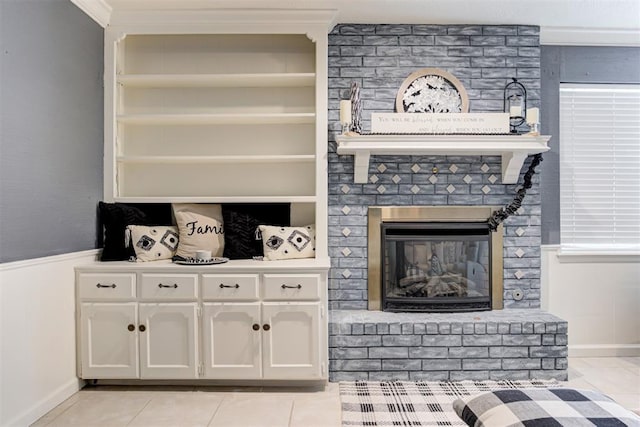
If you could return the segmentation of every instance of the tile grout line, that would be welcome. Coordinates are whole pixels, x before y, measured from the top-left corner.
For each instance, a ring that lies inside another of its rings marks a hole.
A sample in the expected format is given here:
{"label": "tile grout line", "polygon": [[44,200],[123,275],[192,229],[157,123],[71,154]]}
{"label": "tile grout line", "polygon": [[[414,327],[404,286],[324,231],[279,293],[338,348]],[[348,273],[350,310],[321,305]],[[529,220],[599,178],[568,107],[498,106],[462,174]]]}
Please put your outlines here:
{"label": "tile grout line", "polygon": [[288,427],[294,427],[292,426],[293,414],[296,400],[295,397],[292,400],[290,412],[289,417]]}
{"label": "tile grout line", "polygon": [[148,400],[145,404],[132,418],[125,426],[129,426],[140,414],[150,403],[154,398],[155,397],[152,397],[148,399]]}
{"label": "tile grout line", "polygon": [[[72,404],[70,405],[65,409],[46,423],[44,427],[51,425],[52,423],[71,408],[80,402],[80,398],[78,395],[78,400]],[[74,393],[74,395],[80,393],[81,389]],[[39,418],[43,418],[46,417],[48,413],[46,414]],[[63,402],[64,404],[64,401],[60,403],[60,406]],[[68,398],[68,399],[72,397],[73,395]],[[38,421],[37,419],[36,422]]]}
{"label": "tile grout line", "polygon": [[208,422],[207,427],[213,426],[212,425],[213,421],[223,403],[224,403],[228,396],[224,396],[223,394],[222,399],[217,406],[214,411]]}

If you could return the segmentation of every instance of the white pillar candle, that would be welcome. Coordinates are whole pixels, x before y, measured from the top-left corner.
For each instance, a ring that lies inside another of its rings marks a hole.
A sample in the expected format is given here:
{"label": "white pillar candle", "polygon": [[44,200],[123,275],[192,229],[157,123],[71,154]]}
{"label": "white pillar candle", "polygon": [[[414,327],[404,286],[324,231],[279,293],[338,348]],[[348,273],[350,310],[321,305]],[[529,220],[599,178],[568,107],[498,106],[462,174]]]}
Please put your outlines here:
{"label": "white pillar candle", "polygon": [[522,115],[522,107],[520,106],[510,106],[509,113],[510,113],[510,117],[521,117]]}
{"label": "white pillar candle", "polygon": [[351,124],[351,101],[349,100],[341,100],[340,103],[340,123],[343,124]]}
{"label": "white pillar candle", "polygon": [[533,108],[527,109],[526,120],[528,124],[540,123],[539,122],[539,108],[535,107],[537,108]]}

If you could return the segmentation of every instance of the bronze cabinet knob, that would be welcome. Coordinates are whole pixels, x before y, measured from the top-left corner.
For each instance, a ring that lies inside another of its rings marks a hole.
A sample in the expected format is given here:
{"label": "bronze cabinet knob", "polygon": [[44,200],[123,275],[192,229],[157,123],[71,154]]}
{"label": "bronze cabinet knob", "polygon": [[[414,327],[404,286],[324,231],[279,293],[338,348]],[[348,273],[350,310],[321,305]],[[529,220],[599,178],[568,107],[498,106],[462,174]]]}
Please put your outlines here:
{"label": "bronze cabinet knob", "polygon": [[135,330],[135,326],[133,324],[129,324],[127,327],[127,328],[129,331],[133,331]]}
{"label": "bronze cabinet knob", "polygon": [[252,328],[254,331],[258,331],[260,329],[260,325],[258,324],[253,324]]}
{"label": "bronze cabinet knob", "polygon": [[144,332],[146,330],[146,326],[144,325],[139,325],[139,330],[140,332]]}
{"label": "bronze cabinet knob", "polygon": [[265,331],[269,331],[270,330],[270,326],[269,324],[265,324],[264,323],[263,328]]}

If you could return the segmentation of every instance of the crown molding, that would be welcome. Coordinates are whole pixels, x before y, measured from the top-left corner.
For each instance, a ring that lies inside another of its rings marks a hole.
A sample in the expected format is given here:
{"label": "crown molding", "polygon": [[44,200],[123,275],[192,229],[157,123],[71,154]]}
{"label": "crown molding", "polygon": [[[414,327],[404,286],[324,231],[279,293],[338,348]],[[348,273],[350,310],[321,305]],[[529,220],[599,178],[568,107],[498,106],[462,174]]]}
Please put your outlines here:
{"label": "crown molding", "polygon": [[579,27],[546,27],[542,26],[540,30],[540,45],[547,45],[584,46],[621,46],[636,47],[640,46],[640,30],[636,29],[591,28]]}
{"label": "crown molding", "polygon": [[104,0],[70,0],[74,4],[103,28],[107,27],[109,24],[112,12],[112,7]]}

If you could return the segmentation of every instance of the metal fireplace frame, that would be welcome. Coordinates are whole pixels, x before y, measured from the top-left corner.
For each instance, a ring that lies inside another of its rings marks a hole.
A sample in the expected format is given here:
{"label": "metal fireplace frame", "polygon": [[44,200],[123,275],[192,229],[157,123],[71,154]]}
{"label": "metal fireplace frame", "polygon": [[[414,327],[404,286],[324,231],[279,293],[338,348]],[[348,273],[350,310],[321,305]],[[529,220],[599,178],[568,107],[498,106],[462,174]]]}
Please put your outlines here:
{"label": "metal fireplace frame", "polygon": [[[387,222],[407,222],[411,223],[428,222],[485,222],[498,207],[488,206],[475,207],[467,206],[386,206],[380,207],[370,206],[368,212],[368,309],[378,311],[382,310],[382,258],[382,233],[382,223]],[[491,262],[491,310],[503,309],[503,228],[502,223],[495,232],[491,233],[491,247],[492,251]]]}

